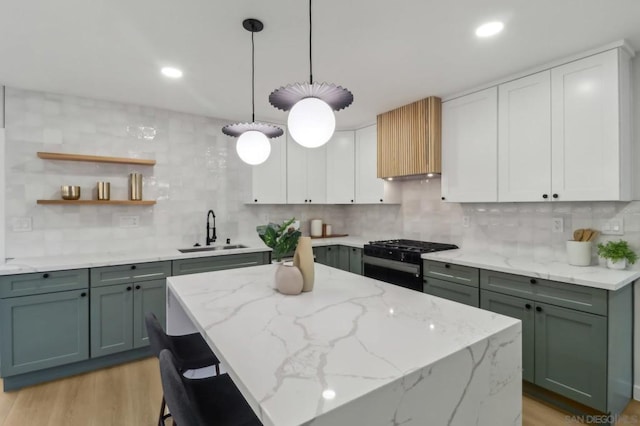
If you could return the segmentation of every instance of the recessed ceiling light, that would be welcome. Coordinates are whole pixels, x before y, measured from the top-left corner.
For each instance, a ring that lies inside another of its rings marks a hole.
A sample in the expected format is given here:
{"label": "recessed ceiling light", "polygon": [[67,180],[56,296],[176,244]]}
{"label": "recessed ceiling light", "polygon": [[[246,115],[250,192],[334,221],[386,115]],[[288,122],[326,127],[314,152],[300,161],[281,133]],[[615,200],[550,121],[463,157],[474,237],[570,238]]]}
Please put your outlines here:
{"label": "recessed ceiling light", "polygon": [[480,26],[476,29],[476,36],[481,38],[490,37],[499,33],[504,29],[504,23],[497,21],[489,22],[484,24]]}
{"label": "recessed ceiling light", "polygon": [[179,69],[171,67],[163,67],[161,70],[162,74],[168,77],[173,78],[181,78],[183,74],[183,72]]}

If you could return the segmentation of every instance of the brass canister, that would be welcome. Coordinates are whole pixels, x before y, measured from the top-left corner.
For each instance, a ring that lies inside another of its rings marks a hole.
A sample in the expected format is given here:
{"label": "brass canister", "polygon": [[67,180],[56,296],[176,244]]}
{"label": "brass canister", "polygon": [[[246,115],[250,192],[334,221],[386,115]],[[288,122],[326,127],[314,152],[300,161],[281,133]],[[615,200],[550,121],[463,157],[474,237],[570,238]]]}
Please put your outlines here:
{"label": "brass canister", "polygon": [[142,180],[143,178],[141,173],[129,173],[129,199],[131,200],[138,201],[142,200]]}
{"label": "brass canister", "polygon": [[97,182],[97,199],[100,200],[110,200],[110,182]]}

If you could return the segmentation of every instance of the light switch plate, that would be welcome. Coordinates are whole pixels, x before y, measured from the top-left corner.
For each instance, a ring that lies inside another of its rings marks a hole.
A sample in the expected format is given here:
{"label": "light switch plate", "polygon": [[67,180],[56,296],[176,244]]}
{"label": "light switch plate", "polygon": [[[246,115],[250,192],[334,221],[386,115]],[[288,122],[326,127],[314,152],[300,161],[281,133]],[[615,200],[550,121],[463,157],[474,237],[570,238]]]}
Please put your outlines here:
{"label": "light switch plate", "polygon": [[466,228],[468,228],[470,225],[470,217],[468,216],[463,216],[462,219],[462,226]]}
{"label": "light switch plate", "polygon": [[14,217],[12,220],[12,232],[32,232],[32,217]]}
{"label": "light switch plate", "polygon": [[135,215],[137,216],[120,216],[119,219],[119,226],[122,228],[129,228],[138,227],[139,225],[139,216]]}
{"label": "light switch plate", "polygon": [[558,217],[556,218],[552,218],[552,232],[555,233],[562,233],[564,230],[563,218],[562,217]]}
{"label": "light switch plate", "polygon": [[604,235],[624,235],[624,225],[623,218],[621,217],[619,218],[615,218],[604,221],[601,227],[601,233]]}

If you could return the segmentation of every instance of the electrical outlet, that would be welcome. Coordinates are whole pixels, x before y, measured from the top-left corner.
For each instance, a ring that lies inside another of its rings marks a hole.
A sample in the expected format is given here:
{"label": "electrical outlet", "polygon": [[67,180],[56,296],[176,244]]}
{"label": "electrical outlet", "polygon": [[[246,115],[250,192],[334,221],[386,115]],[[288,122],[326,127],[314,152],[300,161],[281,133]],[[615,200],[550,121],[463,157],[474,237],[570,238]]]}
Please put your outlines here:
{"label": "electrical outlet", "polygon": [[615,218],[604,222],[601,228],[602,235],[624,235],[624,227],[623,218],[621,217],[619,218]]}
{"label": "electrical outlet", "polygon": [[119,219],[119,226],[122,228],[129,228],[138,227],[139,225],[139,216],[120,216]]}
{"label": "electrical outlet", "polygon": [[470,217],[468,216],[463,216],[462,219],[462,226],[466,228],[468,228],[470,225]]}
{"label": "electrical outlet", "polygon": [[13,232],[32,232],[32,217],[14,217],[12,220],[12,228],[11,228]]}
{"label": "electrical outlet", "polygon": [[559,217],[560,218],[553,218],[552,221],[552,232],[557,233],[561,233],[564,231],[563,226],[563,218]]}

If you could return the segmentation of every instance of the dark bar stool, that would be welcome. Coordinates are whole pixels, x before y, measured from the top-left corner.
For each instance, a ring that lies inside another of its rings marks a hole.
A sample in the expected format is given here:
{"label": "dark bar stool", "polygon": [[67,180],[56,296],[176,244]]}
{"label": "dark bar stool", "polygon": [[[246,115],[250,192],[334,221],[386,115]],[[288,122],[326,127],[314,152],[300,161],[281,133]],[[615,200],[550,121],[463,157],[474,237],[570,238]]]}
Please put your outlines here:
{"label": "dark bar stool", "polygon": [[228,375],[224,374],[202,379],[188,379],[181,375],[178,369],[177,361],[171,352],[165,349],[160,354],[160,369],[163,391],[175,423],[179,426],[202,426],[206,425],[227,426],[258,426],[262,424]]}
{"label": "dark bar stool", "polygon": [[[160,353],[165,349],[171,351],[175,358],[178,371],[182,374],[187,370],[193,370],[213,366],[215,367],[216,374],[220,374],[219,366],[220,362],[206,342],[199,333],[172,336],[166,334],[156,317],[152,312],[145,315],[145,323],[151,348],[155,356],[160,357]],[[165,420],[172,414],[165,414],[165,396],[163,396],[158,422],[158,426],[163,426]]]}

